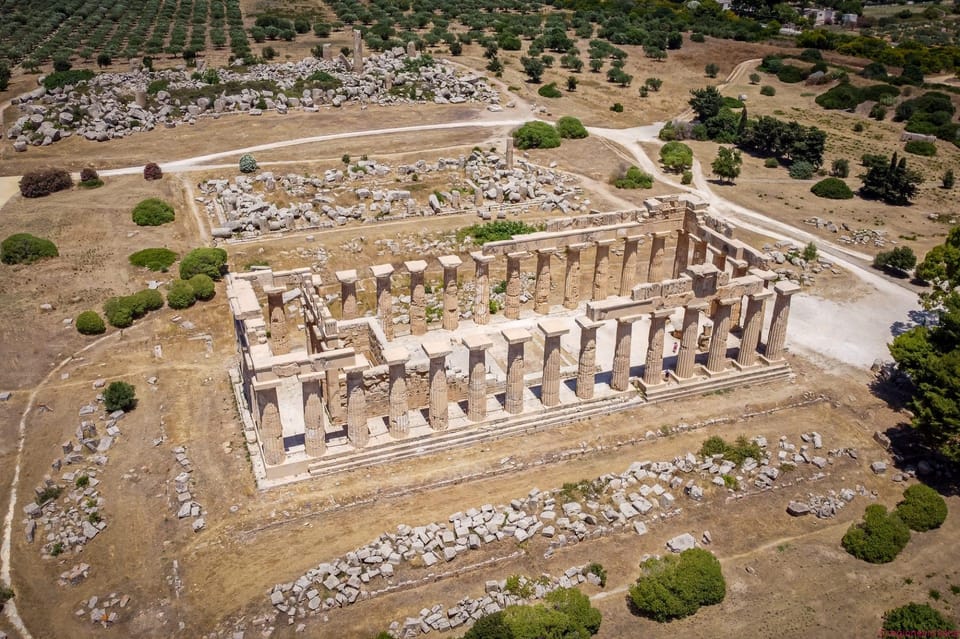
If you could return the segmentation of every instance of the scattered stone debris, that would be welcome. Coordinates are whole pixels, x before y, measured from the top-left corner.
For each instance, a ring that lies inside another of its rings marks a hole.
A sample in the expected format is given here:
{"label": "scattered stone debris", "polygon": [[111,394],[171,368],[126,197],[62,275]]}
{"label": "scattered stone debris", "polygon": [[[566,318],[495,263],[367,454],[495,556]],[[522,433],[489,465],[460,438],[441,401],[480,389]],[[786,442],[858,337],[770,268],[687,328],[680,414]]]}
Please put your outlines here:
{"label": "scattered stone debris", "polygon": [[192,527],[195,533],[205,528],[205,512],[200,503],[194,499],[191,474],[193,470],[192,465],[183,446],[179,446],[173,449],[174,458],[183,470],[174,478],[174,485],[176,496],[175,508],[178,520],[193,518]]}
{"label": "scattered stone debris", "polygon": [[90,622],[100,625],[106,628],[120,621],[122,612],[130,604],[131,596],[112,593],[104,597],[92,596],[87,600],[81,601],[78,608],[74,613],[77,618],[89,618]]}
{"label": "scattered stone debris", "polygon": [[857,495],[864,496],[868,494],[864,486],[858,485],[855,489],[843,488],[839,492],[831,490],[825,495],[808,494],[806,501],[790,501],[787,507],[788,514],[797,517],[812,514],[821,519],[831,518]]}

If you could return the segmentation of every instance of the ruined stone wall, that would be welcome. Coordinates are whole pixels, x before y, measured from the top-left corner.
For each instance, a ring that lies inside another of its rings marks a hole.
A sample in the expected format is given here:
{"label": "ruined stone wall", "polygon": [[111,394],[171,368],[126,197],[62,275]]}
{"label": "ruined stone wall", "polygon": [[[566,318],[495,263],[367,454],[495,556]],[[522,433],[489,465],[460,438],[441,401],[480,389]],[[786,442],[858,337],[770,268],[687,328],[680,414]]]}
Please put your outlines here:
{"label": "ruined stone wall", "polygon": [[[384,365],[372,368],[364,373],[367,413],[368,417],[386,416],[389,411],[389,378],[388,367]],[[429,404],[429,383],[427,366],[407,368],[406,380],[408,395],[408,405],[410,410],[426,409]],[[468,380],[467,375],[458,375],[448,372],[448,402],[460,402],[467,400]]]}

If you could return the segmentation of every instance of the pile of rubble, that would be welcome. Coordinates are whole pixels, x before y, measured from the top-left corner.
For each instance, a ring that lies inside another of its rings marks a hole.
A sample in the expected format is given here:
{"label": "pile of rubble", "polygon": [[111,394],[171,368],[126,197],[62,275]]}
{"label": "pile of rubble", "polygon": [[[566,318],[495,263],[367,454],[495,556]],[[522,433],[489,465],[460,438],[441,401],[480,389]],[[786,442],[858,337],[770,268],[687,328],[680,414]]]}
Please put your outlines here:
{"label": "pile of rubble", "polygon": [[74,614],[79,618],[89,616],[90,621],[106,628],[121,620],[119,611],[126,608],[132,598],[128,595],[120,595],[112,593],[104,597],[93,596],[88,600],[82,601]]}
{"label": "pile of rubble", "polygon": [[817,518],[825,519],[834,517],[840,509],[853,500],[856,495],[866,496],[869,492],[861,485],[857,485],[856,490],[847,488],[842,489],[838,492],[831,490],[825,495],[808,494],[806,501],[791,500],[786,508],[789,515],[796,516],[801,516],[809,514],[815,514]]}
{"label": "pile of rubble", "polygon": [[[243,72],[225,68],[202,73],[185,68],[157,71],[143,69],[122,73],[99,73],[81,87],[66,86],[47,91],[44,86],[12,100],[23,114],[7,131],[16,151],[25,151],[29,145],[45,146],[72,135],[78,135],[92,141],[107,141],[162,126],[169,127],[195,123],[201,117],[233,113],[260,115],[267,109],[283,114],[292,108],[316,112],[321,105],[338,107],[346,103],[356,103],[384,105],[430,101],[440,104],[473,101],[492,105],[499,102],[499,95],[479,74],[457,73],[452,65],[441,62],[411,64],[403,49],[396,48],[365,59],[362,74],[353,73],[345,58],[322,60],[310,57],[298,62],[253,65]],[[323,74],[331,88],[308,88],[317,74]],[[148,96],[147,87],[164,86]]]}

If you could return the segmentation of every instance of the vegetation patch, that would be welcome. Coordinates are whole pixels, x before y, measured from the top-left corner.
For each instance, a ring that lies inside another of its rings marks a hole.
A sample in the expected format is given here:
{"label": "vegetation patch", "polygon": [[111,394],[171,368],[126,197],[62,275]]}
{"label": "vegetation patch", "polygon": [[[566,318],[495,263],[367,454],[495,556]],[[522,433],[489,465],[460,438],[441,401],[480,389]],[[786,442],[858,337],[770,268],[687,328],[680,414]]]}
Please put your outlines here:
{"label": "vegetation patch", "polygon": [[[928,632],[941,630],[950,631],[956,630],[956,626],[953,622],[946,618],[938,611],[926,604],[911,603],[888,611],[884,615],[883,630],[893,633],[902,632]],[[935,636],[933,633],[925,636]]]}
{"label": "vegetation patch", "polygon": [[660,559],[652,558],[641,564],[642,574],[629,591],[630,600],[636,613],[660,622],[686,617],[695,613],[701,606],[718,604],[725,598],[726,586],[719,561],[712,553],[702,549],[696,548],[683,551],[678,555],[669,555]]}
{"label": "vegetation patch", "polygon": [[757,443],[747,439],[745,435],[739,435],[732,445],[720,436],[712,436],[703,442],[700,451],[701,456],[706,457],[720,454],[726,460],[731,461],[740,466],[746,458],[751,458],[759,462],[762,456],[762,449]]}
{"label": "vegetation patch", "polygon": [[59,255],[56,245],[50,240],[37,237],[27,233],[19,233],[7,237],[0,245],[0,261],[6,264],[30,264],[43,259],[55,257]]}
{"label": "vegetation patch", "polygon": [[532,121],[526,123],[512,133],[517,148],[523,150],[534,148],[552,148],[559,147],[561,143],[561,137],[554,127],[544,122],[536,121]]}
{"label": "vegetation patch", "polygon": [[84,335],[96,335],[103,334],[106,329],[104,321],[96,311],[90,310],[81,313],[76,317],[75,325],[78,332]]}
{"label": "vegetation patch", "polygon": [[818,182],[811,187],[811,192],[821,198],[841,200],[854,198],[854,194],[844,181],[836,177],[828,177]]}
{"label": "vegetation patch", "polygon": [[652,188],[654,180],[653,176],[643,171],[638,166],[630,166],[621,177],[615,179],[613,183],[616,188],[623,189],[637,189],[642,188],[647,189]]}
{"label": "vegetation patch", "polygon": [[557,122],[556,129],[561,138],[568,139],[580,139],[588,137],[588,132],[579,119],[571,116],[562,116]]}
{"label": "vegetation patch", "polygon": [[69,173],[64,169],[45,169],[24,174],[19,183],[19,189],[24,198],[34,198],[46,196],[58,191],[69,189],[74,185]]}
{"label": "vegetation patch", "polygon": [[575,588],[561,588],[546,594],[543,604],[511,606],[502,611],[481,617],[465,635],[463,639],[493,639],[550,637],[586,639],[599,631],[602,619],[600,611],[590,605],[590,599]]}
{"label": "vegetation patch", "polygon": [[899,554],[910,540],[910,530],[896,513],[889,513],[884,505],[872,504],[866,507],[863,522],[852,524],[842,539],[842,546],[853,556],[870,563],[890,563]]}
{"label": "vegetation patch", "polygon": [[149,198],[138,203],[132,212],[132,218],[135,224],[142,226],[157,226],[174,221],[175,217],[175,213],[173,207],[168,203],[156,198]]}
{"label": "vegetation patch", "polygon": [[135,386],[122,381],[116,381],[109,384],[104,393],[104,406],[109,413],[118,410],[128,411],[132,409],[136,406],[136,401]]}
{"label": "vegetation patch", "polygon": [[200,273],[207,275],[213,280],[219,280],[227,271],[227,254],[225,250],[218,248],[199,248],[193,250],[182,259],[180,265],[180,279],[187,280]]}
{"label": "vegetation patch", "polygon": [[921,140],[910,140],[905,143],[904,150],[909,153],[922,156],[929,157],[935,156],[937,152],[936,145],[932,142]]}
{"label": "vegetation patch", "polygon": [[131,264],[135,266],[148,268],[152,271],[166,272],[178,257],[176,253],[166,248],[148,248],[131,254],[128,258]]}
{"label": "vegetation patch", "polygon": [[856,87],[848,83],[841,83],[816,97],[815,102],[822,107],[829,110],[844,109],[853,109],[863,102],[872,101],[878,102],[887,98],[894,98],[900,95],[900,88],[887,84],[878,84],[865,87]]}
{"label": "vegetation patch", "polygon": [[904,498],[897,506],[895,511],[897,516],[913,531],[924,532],[940,527],[946,518],[948,510],[945,500],[937,491],[930,487],[922,484],[917,484],[905,489]]}
{"label": "vegetation patch", "polygon": [[514,236],[528,234],[542,231],[546,227],[529,225],[521,221],[498,220],[483,224],[479,224],[459,229],[457,233],[457,242],[461,242],[467,237],[471,237],[476,245],[482,245],[488,242],[508,240]]}

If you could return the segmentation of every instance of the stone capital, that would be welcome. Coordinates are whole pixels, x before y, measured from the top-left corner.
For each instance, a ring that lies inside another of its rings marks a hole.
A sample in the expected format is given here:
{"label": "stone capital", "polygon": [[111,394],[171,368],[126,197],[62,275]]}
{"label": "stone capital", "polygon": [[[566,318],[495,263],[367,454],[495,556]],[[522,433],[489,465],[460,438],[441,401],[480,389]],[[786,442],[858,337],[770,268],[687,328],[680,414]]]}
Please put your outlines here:
{"label": "stone capital", "polygon": [[614,239],[602,239],[594,241],[594,244],[599,247],[601,246],[606,247],[613,245],[616,240]]}
{"label": "stone capital", "polygon": [[716,300],[719,306],[732,306],[741,300],[739,297],[727,297],[725,298],[720,298]]}
{"label": "stone capital", "polygon": [[664,239],[668,237],[674,233],[671,231],[654,231],[649,234],[651,238],[656,239]]}
{"label": "stone capital", "polygon": [[748,272],[749,274],[759,278],[766,282],[770,282],[776,280],[778,276],[774,271],[756,268],[751,268]]}
{"label": "stone capital", "polygon": [[370,367],[369,363],[365,356],[361,354],[357,354],[353,364],[345,366],[344,370],[346,374],[355,373],[361,373]]}
{"label": "stone capital", "polygon": [[473,260],[478,263],[483,264],[489,263],[493,261],[496,257],[495,255],[486,255],[479,251],[471,252],[470,254]]}
{"label": "stone capital", "polygon": [[584,331],[595,330],[602,326],[604,322],[590,320],[587,316],[580,316],[575,319],[576,324]]}
{"label": "stone capital", "polygon": [[335,276],[338,281],[343,284],[355,283],[358,278],[357,270],[353,269],[348,270],[336,271]]}
{"label": "stone capital", "polygon": [[388,277],[394,273],[394,267],[390,264],[383,264],[381,265],[374,265],[370,267],[371,272],[374,277],[379,279],[380,278]]}
{"label": "stone capital", "polygon": [[421,273],[425,271],[427,267],[427,262],[423,260],[405,261],[405,268],[411,273]]}
{"label": "stone capital", "polygon": [[444,269],[456,268],[460,266],[462,262],[461,258],[455,255],[445,255],[438,258],[439,262]]}
{"label": "stone capital", "polygon": [[774,296],[774,291],[766,289],[759,292],[748,295],[748,299],[759,301],[768,300]]}
{"label": "stone capital", "polygon": [[659,320],[668,318],[672,315],[675,310],[674,308],[662,308],[653,311],[649,313],[651,320]]}
{"label": "stone capital", "polygon": [[421,346],[426,355],[431,359],[445,357],[451,353],[452,349],[450,341],[447,339],[430,339],[423,342]]}
{"label": "stone capital", "polygon": [[569,244],[565,247],[567,251],[579,252],[590,247],[592,245],[587,242],[580,242],[578,243],[573,243]]}
{"label": "stone capital", "polygon": [[409,351],[404,346],[395,345],[383,349],[382,356],[385,362],[389,365],[395,365],[404,363],[409,359],[410,355]]}
{"label": "stone capital", "polygon": [[643,319],[644,315],[639,314],[637,315],[630,315],[616,318],[617,324],[632,324]]}
{"label": "stone capital", "polygon": [[504,339],[510,344],[514,344],[527,342],[532,339],[532,335],[528,330],[521,328],[508,328],[501,331]]}
{"label": "stone capital", "polygon": [[518,259],[522,259],[530,257],[531,253],[528,251],[521,251],[517,252],[511,252],[506,254],[506,258],[513,260]]}
{"label": "stone capital", "polygon": [[564,318],[548,318],[538,322],[539,329],[543,332],[546,337],[557,337],[566,334],[570,331],[569,321]]}
{"label": "stone capital", "polygon": [[483,332],[474,332],[470,333],[467,333],[461,336],[461,341],[466,348],[471,351],[480,350],[485,350],[491,347],[493,343],[490,336]]}
{"label": "stone capital", "polygon": [[536,251],[537,255],[550,256],[554,255],[557,251],[557,247],[547,247],[543,248],[537,248]]}
{"label": "stone capital", "polygon": [[801,287],[796,283],[788,281],[783,281],[778,283],[773,287],[777,294],[784,296],[790,296],[800,291]]}

